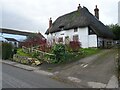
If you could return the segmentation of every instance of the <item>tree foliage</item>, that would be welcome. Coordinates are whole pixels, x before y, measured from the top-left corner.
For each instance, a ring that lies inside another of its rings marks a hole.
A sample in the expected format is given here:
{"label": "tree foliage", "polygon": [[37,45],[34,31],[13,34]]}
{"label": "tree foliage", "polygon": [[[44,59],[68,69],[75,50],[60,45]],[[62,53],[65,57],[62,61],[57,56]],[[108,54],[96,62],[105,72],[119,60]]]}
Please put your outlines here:
{"label": "tree foliage", "polygon": [[2,59],[6,60],[7,59],[11,58],[12,56],[13,50],[12,52],[13,47],[12,44],[5,42],[3,42],[2,45]]}
{"label": "tree foliage", "polygon": [[26,37],[28,38],[23,42],[22,41],[21,46],[29,47],[33,47],[36,46],[41,45],[42,49],[44,49],[46,43],[46,39],[44,39],[40,36],[42,35],[36,34],[32,34]]}
{"label": "tree foliage", "polygon": [[55,63],[59,63],[64,61],[65,59],[65,46],[62,44],[55,44],[52,49],[52,53],[55,54],[56,58]]}
{"label": "tree foliage", "polygon": [[115,25],[113,24],[109,25],[108,26],[111,31],[112,31],[115,36],[114,39],[116,40],[120,40],[120,26],[116,24]]}

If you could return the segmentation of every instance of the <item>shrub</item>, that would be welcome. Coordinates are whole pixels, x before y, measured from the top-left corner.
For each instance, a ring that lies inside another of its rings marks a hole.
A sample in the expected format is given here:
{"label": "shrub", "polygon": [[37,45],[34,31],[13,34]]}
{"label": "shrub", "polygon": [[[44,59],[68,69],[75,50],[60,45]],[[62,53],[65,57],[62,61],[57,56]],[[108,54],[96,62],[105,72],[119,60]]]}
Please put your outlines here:
{"label": "shrub", "polygon": [[81,43],[78,41],[70,41],[70,46],[72,50],[72,51],[76,52],[77,51],[78,53],[80,46],[81,48]]}
{"label": "shrub", "polygon": [[12,44],[5,42],[3,42],[2,45],[2,59],[6,60],[7,59],[11,58],[12,56],[12,52],[13,54],[12,49],[13,49]]}
{"label": "shrub", "polygon": [[72,48],[70,47],[71,46],[66,44],[65,46],[65,50],[68,52],[72,52]]}
{"label": "shrub", "polygon": [[65,46],[62,44],[55,44],[52,49],[52,53],[55,54],[55,59],[54,63],[59,63],[64,61],[65,59]]}
{"label": "shrub", "polygon": [[39,52],[33,52],[32,54],[32,58],[38,58],[39,54],[40,56]]}
{"label": "shrub", "polygon": [[56,58],[54,54],[45,54],[44,57],[44,61],[46,61],[48,63],[55,63],[56,62]]}

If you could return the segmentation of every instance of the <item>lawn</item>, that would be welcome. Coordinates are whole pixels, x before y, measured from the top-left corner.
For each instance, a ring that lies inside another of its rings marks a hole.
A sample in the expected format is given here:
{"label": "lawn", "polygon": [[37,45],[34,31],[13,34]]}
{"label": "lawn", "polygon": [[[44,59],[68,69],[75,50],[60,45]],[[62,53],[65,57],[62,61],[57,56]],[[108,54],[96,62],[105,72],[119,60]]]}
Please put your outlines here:
{"label": "lawn", "polygon": [[80,50],[78,51],[83,52],[84,57],[92,55],[97,53],[101,51],[101,49],[95,48],[80,48]]}
{"label": "lawn", "polygon": [[31,57],[31,55],[26,53],[24,53],[22,49],[18,49],[17,51],[17,55],[18,54],[21,56],[26,56]]}
{"label": "lawn", "polygon": [[79,59],[86,57],[99,53],[101,50],[102,49],[94,48],[80,48],[78,52],[68,52],[65,57],[66,57],[65,63],[69,62],[73,62],[77,60],[81,60]]}

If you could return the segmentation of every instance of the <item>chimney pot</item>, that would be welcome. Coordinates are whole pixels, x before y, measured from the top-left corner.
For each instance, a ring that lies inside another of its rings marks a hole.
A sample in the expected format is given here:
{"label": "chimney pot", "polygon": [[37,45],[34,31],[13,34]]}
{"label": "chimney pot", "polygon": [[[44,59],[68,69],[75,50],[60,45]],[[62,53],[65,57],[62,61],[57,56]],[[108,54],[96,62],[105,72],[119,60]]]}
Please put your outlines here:
{"label": "chimney pot", "polygon": [[49,25],[49,29],[52,25],[52,18],[50,16]]}
{"label": "chimney pot", "polygon": [[79,3],[78,10],[80,10],[82,8],[80,4]]}
{"label": "chimney pot", "polygon": [[97,9],[97,4],[96,7]]}
{"label": "chimney pot", "polygon": [[99,19],[99,9],[97,8],[97,4],[95,7],[96,7],[94,10],[96,18]]}

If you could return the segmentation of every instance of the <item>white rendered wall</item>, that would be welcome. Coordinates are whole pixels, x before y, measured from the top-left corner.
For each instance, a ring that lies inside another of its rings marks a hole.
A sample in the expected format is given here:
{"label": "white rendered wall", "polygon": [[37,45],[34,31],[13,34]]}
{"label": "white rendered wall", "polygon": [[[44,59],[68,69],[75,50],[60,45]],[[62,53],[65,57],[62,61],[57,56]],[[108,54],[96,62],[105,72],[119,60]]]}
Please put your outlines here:
{"label": "white rendered wall", "polygon": [[89,42],[88,40],[89,44],[89,47],[97,47],[97,35],[89,35]]}
{"label": "white rendered wall", "polygon": [[79,33],[78,31],[79,35],[78,33],[79,37],[79,41],[81,42],[81,47],[84,48],[88,48],[89,47],[88,40],[88,27],[84,27],[86,28],[79,28]]}
{"label": "white rendered wall", "polygon": [[88,35],[88,27],[83,27],[85,28],[78,28],[78,31],[76,32],[74,32],[74,29],[69,30],[65,30],[58,32],[53,33],[50,35],[49,33],[48,38],[48,39],[51,43],[52,42],[54,38],[56,43],[57,41],[58,43],[58,39],[62,37],[63,39],[63,43],[65,43],[65,37],[68,36],[69,36],[69,40],[72,41],[73,40],[73,36],[76,35],[80,36],[79,37],[79,42],[81,42],[81,47],[84,48],[93,47],[97,47],[97,36],[95,35]]}
{"label": "white rendered wall", "polygon": [[56,37],[55,38],[56,43],[58,39],[58,38],[63,37],[64,44],[65,42],[65,37],[68,36],[69,36],[69,40],[72,41],[73,39],[74,34],[75,35],[79,35],[79,40],[81,43],[83,48],[88,48],[88,27],[84,27],[86,28],[78,28],[78,31],[76,32],[74,32],[74,29],[69,30],[65,30],[58,32],[52,34],[52,36]]}

